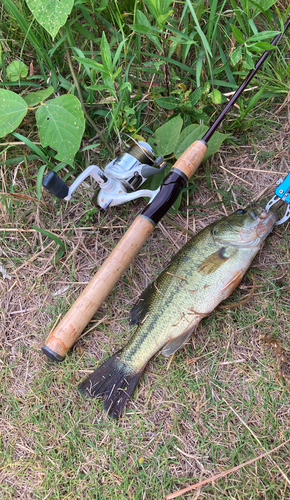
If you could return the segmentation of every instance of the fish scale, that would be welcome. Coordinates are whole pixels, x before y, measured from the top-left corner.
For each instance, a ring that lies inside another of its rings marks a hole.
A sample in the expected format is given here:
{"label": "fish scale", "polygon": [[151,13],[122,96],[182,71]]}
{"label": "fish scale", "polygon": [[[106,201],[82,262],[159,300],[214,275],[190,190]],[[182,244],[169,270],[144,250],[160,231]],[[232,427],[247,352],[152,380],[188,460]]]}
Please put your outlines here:
{"label": "fish scale", "polygon": [[203,317],[207,316],[220,302],[229,296],[239,283],[278,218],[275,213],[268,213],[257,206],[250,206],[245,210],[241,210],[206,227],[188,242],[174,257],[168,266],[160,275],[142,294],[130,313],[132,324],[138,324],[135,332],[125,347],[106,361],[79,385],[79,391],[93,397],[104,395],[104,406],[110,415],[116,418],[120,416],[133,392],[147,363],[153,355],[162,349],[162,353],[167,356],[171,355],[185,343]]}

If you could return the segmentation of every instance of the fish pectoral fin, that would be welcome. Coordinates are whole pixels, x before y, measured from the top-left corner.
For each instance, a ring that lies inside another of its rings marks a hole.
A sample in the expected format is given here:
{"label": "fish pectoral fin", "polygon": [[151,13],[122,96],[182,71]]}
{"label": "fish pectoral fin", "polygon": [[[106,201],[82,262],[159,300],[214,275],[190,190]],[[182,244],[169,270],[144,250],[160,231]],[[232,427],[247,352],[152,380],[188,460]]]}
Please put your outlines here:
{"label": "fish pectoral fin", "polygon": [[154,287],[154,282],[153,282],[147,286],[147,288],[143,291],[138,300],[129,313],[129,321],[130,325],[133,325],[141,323],[144,318],[145,317],[147,312],[149,299],[152,291],[153,291]]}
{"label": "fish pectoral fin", "polygon": [[180,348],[188,339],[192,333],[194,331],[195,327],[190,327],[183,331],[181,335],[176,338],[172,339],[164,346],[162,350],[162,354],[167,357],[170,356]]}
{"label": "fish pectoral fin", "polygon": [[198,269],[197,269],[199,273],[206,274],[210,274],[214,272],[230,258],[230,256],[227,252],[227,248],[222,246],[219,250],[213,253],[209,256],[199,265]]}

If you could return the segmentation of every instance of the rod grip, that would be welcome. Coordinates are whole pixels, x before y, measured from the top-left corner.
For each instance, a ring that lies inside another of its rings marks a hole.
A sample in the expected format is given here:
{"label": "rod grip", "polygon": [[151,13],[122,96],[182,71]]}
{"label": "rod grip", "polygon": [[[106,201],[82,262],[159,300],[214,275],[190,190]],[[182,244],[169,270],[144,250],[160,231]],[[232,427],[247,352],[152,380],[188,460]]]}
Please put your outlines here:
{"label": "rod grip", "polygon": [[58,362],[63,360],[67,352],[73,345],[119,279],[128,267],[141,248],[153,231],[155,226],[148,218],[142,216],[138,216],[111,253],[99,269],[98,271],[60,322],[49,335],[42,349],[43,353],[53,360]]}
{"label": "rod grip", "polygon": [[174,165],[174,169],[178,169],[184,173],[189,180],[191,178],[201,163],[207,151],[207,147],[208,147],[206,142],[202,140],[197,140],[191,144],[182,154],[178,159]]}

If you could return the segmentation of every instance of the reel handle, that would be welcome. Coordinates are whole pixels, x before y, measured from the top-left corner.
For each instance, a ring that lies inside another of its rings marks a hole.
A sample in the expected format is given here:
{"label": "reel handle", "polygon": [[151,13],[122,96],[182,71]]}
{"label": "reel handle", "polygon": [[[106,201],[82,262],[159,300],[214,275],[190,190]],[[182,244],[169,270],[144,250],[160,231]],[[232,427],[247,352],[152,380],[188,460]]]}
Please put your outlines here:
{"label": "reel handle", "polygon": [[69,188],[61,178],[53,171],[49,171],[43,178],[42,182],[42,186],[53,195],[60,199],[64,199],[68,195],[69,189]]}

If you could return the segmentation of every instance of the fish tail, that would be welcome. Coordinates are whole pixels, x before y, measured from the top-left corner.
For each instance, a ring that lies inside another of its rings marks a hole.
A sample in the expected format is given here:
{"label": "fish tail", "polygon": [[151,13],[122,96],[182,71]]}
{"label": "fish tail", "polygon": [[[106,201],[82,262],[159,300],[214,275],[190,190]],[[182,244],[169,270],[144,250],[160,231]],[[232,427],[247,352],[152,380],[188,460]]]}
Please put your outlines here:
{"label": "fish tail", "polygon": [[95,397],[104,396],[104,408],[108,415],[116,419],[120,417],[133,393],[136,386],[143,372],[145,365],[141,370],[136,373],[132,372],[132,369],[120,359],[120,351],[107,359],[104,363],[84,380],[78,387],[78,389],[81,393],[90,397]]}

